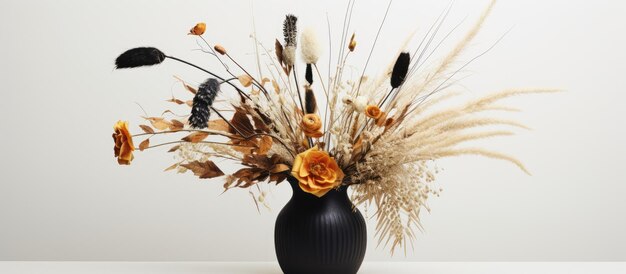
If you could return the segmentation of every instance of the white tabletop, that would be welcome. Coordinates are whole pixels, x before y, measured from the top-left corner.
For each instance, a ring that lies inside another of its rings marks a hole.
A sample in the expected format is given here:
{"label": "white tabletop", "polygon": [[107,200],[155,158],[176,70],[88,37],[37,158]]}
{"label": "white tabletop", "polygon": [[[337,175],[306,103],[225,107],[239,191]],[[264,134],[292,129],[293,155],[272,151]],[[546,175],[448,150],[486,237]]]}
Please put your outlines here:
{"label": "white tabletop", "polygon": [[[277,263],[273,262],[27,262],[0,261],[0,273],[5,274],[109,274],[115,273],[132,274],[163,274],[167,273],[186,274],[278,274],[282,273]],[[376,274],[387,273],[400,274],[404,273],[433,274],[519,274],[551,274],[555,273],[580,274],[584,273],[597,274],[626,274],[626,262],[555,262],[434,262],[416,262],[412,263],[380,262],[365,262],[358,274]]]}

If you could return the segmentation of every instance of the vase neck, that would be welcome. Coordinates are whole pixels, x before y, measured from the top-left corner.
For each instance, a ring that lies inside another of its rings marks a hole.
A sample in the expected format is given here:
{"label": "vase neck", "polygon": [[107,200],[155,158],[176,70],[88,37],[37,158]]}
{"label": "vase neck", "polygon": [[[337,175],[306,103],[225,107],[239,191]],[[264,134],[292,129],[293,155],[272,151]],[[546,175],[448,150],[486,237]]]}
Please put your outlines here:
{"label": "vase neck", "polygon": [[312,194],[305,192],[300,188],[298,180],[295,178],[290,176],[287,179],[292,188],[293,194],[292,199],[305,200],[320,202],[326,200],[337,200],[341,201],[344,200],[349,202],[347,191],[347,186],[343,185],[337,188],[331,190],[321,197],[318,197]]}

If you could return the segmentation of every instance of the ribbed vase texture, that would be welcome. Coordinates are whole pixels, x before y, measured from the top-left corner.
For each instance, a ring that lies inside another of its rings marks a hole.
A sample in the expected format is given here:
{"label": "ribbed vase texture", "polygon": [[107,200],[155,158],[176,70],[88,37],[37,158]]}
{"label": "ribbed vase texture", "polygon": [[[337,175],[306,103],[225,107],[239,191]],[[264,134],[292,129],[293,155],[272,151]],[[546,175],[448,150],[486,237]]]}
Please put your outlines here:
{"label": "ribbed vase texture", "polygon": [[343,186],[337,190],[332,190],[320,198],[301,190],[296,179],[290,177],[288,180],[293,190],[293,196],[278,215],[275,226],[275,246],[277,258],[282,271],[286,274],[356,274],[361,264],[365,254],[367,238],[365,221],[358,209],[354,208],[347,194],[347,187]]}

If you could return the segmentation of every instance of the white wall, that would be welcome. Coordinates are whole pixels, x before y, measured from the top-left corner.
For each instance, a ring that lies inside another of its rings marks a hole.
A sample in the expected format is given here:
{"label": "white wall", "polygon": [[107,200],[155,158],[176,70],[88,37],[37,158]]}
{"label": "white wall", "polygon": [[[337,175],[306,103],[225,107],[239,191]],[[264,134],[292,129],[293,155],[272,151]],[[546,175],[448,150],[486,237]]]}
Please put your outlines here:
{"label": "white wall", "polygon": [[[195,50],[195,40],[185,32],[198,21],[207,21],[209,39],[222,44],[251,67],[252,63],[250,3],[246,1],[40,1],[0,1],[0,88],[0,260],[273,260],[273,221],[291,193],[286,184],[273,188],[272,211],[257,213],[246,191],[235,190],[220,196],[221,181],[201,181],[192,176],[160,172],[173,161],[162,149],[139,154],[130,167],[118,167],[112,155],[111,129],[117,119],[128,119],[134,126],[141,122],[138,101],[152,116],[171,106],[163,101],[173,92],[184,95],[171,76],[179,75],[195,84],[206,77],[198,71],[170,62],[154,68],[129,71],[113,71],[113,60],[122,50],[147,44],[214,69],[219,66],[215,61]],[[509,139],[496,139],[479,144],[515,155],[526,163],[534,176],[527,176],[509,164],[481,158],[467,157],[440,161],[439,184],[445,189],[442,197],[431,200],[432,213],[423,215],[426,232],[419,235],[414,252],[397,256],[392,260],[626,260],[626,183],[623,166],[626,162],[625,125],[626,84],[622,74],[626,71],[625,4],[621,1],[508,1],[500,1],[466,58],[489,46],[510,28],[511,32],[489,53],[470,66],[471,77],[463,81],[462,90],[477,96],[509,87],[562,87],[566,93],[512,99],[508,102],[526,111],[515,116],[533,128]],[[254,1],[258,35],[269,48],[280,33],[284,13],[292,12],[300,16],[300,26],[314,25],[325,38],[327,11],[336,37],[339,32],[346,1]],[[380,72],[381,66],[411,30],[417,28],[419,36],[446,6],[448,1],[398,1],[394,3],[368,72]],[[384,1],[362,0],[355,5],[352,31],[357,31],[360,53],[354,59],[364,59],[386,5]],[[445,27],[446,31],[467,16],[461,29],[466,31],[488,1],[457,1]],[[376,247],[371,236],[366,260],[389,260],[386,249]]]}

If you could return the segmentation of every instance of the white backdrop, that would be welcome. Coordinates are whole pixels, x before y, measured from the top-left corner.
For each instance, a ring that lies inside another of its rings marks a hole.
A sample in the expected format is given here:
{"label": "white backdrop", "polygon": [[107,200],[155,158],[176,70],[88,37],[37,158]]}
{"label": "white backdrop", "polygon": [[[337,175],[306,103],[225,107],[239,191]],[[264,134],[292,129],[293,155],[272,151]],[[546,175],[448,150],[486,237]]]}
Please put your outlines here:
{"label": "white backdrop", "polygon": [[[143,111],[133,102],[139,102],[152,116],[171,106],[163,101],[173,92],[185,96],[171,76],[178,75],[195,84],[207,75],[169,61],[158,67],[128,71],[113,71],[113,59],[130,47],[150,45],[207,67],[218,68],[217,62],[195,49],[195,39],[185,34],[197,21],[207,21],[207,38],[224,46],[251,67],[252,61],[250,1],[60,1],[4,0],[0,3],[1,67],[0,132],[0,260],[274,260],[273,223],[277,213],[291,195],[287,184],[272,189],[272,211],[257,212],[246,190],[234,190],[220,196],[222,189],[220,180],[201,181],[192,176],[160,172],[174,160],[161,149],[138,154],[130,167],[119,167],[113,158],[111,134],[113,122],[124,118],[136,126]],[[623,171],[626,160],[625,138],[626,84],[621,73],[626,72],[625,4],[621,1],[508,1],[500,1],[467,55],[466,60],[492,44],[510,28],[510,32],[491,52],[468,67],[472,76],[464,80],[460,90],[476,96],[512,87],[561,87],[568,92],[511,99],[507,102],[525,111],[514,116],[534,129],[507,139],[494,139],[479,145],[518,156],[534,174],[529,177],[507,163],[476,157],[465,157],[437,162],[444,170],[437,179],[444,190],[441,197],[431,200],[432,213],[422,215],[426,231],[419,235],[413,251],[390,258],[385,248],[377,248],[371,230],[366,260],[446,261],[451,260],[540,260],[626,260],[626,182]],[[291,11],[300,17],[299,26],[316,26],[325,44],[327,12],[331,22],[336,47],[346,1],[253,1],[258,34],[262,42],[271,48],[274,38],[280,38],[283,15]],[[439,13],[448,5],[447,1],[394,1],[368,73],[377,73],[411,30],[422,36]],[[359,0],[355,6],[353,24],[361,50],[353,60],[364,59],[385,9],[386,1]],[[463,25],[450,39],[454,42],[474,21],[488,0],[457,1],[445,26],[446,31],[465,18]]]}

